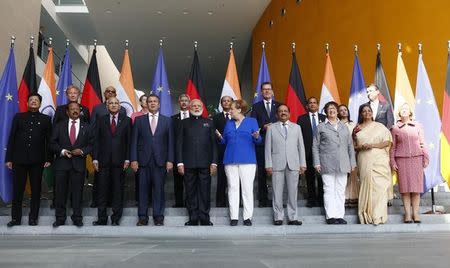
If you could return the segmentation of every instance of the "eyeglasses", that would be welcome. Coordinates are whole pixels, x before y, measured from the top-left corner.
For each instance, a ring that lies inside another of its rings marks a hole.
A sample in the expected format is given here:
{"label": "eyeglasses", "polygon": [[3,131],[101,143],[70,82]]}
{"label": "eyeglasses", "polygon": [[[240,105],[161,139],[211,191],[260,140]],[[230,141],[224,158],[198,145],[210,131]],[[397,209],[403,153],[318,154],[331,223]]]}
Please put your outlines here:
{"label": "eyeglasses", "polygon": [[114,90],[105,90],[105,93],[116,93],[116,91]]}

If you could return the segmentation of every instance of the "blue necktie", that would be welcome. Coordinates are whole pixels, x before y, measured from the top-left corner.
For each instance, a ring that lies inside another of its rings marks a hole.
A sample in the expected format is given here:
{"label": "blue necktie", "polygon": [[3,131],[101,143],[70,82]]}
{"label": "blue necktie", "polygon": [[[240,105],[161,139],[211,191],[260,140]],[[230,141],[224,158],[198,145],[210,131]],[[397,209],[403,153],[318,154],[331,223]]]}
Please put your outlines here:
{"label": "blue necktie", "polygon": [[315,118],[316,116],[313,112],[312,117],[312,126],[313,136],[315,136],[317,128],[316,118]]}

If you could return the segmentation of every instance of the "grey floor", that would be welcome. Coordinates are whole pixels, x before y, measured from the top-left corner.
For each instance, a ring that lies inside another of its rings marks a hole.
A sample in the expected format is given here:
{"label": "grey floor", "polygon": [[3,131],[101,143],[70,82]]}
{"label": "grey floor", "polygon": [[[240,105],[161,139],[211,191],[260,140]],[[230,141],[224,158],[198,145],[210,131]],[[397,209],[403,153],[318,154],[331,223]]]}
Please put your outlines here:
{"label": "grey floor", "polygon": [[363,234],[331,235],[269,236],[244,239],[223,237],[211,239],[149,238],[57,236],[4,236],[0,238],[0,267],[193,267],[358,267],[449,267],[450,245],[450,233],[442,234],[428,234]]}

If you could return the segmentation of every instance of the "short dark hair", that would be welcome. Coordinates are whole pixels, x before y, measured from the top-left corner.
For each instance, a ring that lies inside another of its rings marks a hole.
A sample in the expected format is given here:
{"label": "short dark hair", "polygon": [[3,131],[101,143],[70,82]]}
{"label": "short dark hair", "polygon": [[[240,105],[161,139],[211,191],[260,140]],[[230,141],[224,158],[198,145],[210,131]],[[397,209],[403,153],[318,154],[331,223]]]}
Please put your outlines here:
{"label": "short dark hair", "polygon": [[[373,111],[369,103],[365,103],[363,104],[359,107],[358,116],[358,124],[359,124],[363,123],[362,112],[365,107],[368,107],[373,114]],[[373,117],[372,120],[373,122]]]}
{"label": "short dark hair", "polygon": [[290,109],[288,105],[284,103],[283,103],[279,104],[279,105],[276,110],[277,114],[278,112],[280,107],[282,106],[286,106],[289,112],[290,112]]}
{"label": "short dark hair", "polygon": [[248,111],[248,105],[246,101],[242,99],[238,99],[240,100],[234,100],[233,102],[235,105],[237,109],[241,109],[241,113],[244,114]]}
{"label": "short dark hair", "polygon": [[66,107],[67,112],[69,110],[69,106],[72,104],[76,104],[80,107],[81,107],[79,103],[76,101],[72,101],[68,102],[68,103]]}
{"label": "short dark hair", "polygon": [[263,88],[263,86],[268,85],[270,85],[272,89],[273,86],[271,82],[267,81],[266,81],[262,83],[260,89],[261,87],[261,91]]}
{"label": "short dark hair", "polygon": [[347,115],[348,122],[352,122],[350,117],[350,113],[347,105],[343,104],[340,104],[338,107],[338,118],[341,119],[341,117],[339,115],[339,111],[340,107],[344,107],[346,108],[348,112],[348,117]]}
{"label": "short dark hair", "polygon": [[147,103],[150,97],[154,97],[157,98],[159,103],[160,103],[160,97],[154,94],[151,94],[147,95]]}
{"label": "short dark hair", "polygon": [[324,110],[326,115],[328,116],[328,109],[330,106],[334,106],[336,109],[337,110],[339,106],[336,102],[332,101],[328,102],[325,105],[323,110]]}
{"label": "short dark hair", "polygon": [[27,100],[28,102],[30,98],[34,96],[38,97],[39,101],[42,102],[42,96],[36,92],[32,92],[34,93],[29,93]]}
{"label": "short dark hair", "polygon": [[313,97],[310,97],[307,99],[307,103],[309,103],[311,99],[315,99],[317,103],[318,101],[318,99],[316,97],[312,96]]}

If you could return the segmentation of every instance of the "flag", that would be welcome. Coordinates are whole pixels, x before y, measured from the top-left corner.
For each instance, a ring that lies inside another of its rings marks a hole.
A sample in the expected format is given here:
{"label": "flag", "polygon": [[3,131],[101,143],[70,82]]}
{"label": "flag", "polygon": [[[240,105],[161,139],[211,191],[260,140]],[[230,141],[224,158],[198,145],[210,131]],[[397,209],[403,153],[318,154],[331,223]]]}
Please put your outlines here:
{"label": "flag", "polygon": [[416,110],[415,109],[415,100],[411,85],[402,59],[402,53],[398,51],[397,64],[397,70],[396,77],[395,92],[394,113],[394,117],[398,119],[398,112],[400,108],[403,104],[408,103],[412,111]]}
{"label": "flag", "polygon": [[326,53],[326,60],[324,76],[321,92],[320,100],[319,105],[319,110],[321,113],[326,103],[330,101],[334,101],[340,104],[340,99],[336,81],[329,53]]}
{"label": "flag", "polygon": [[266,58],[264,46],[262,49],[262,54],[261,58],[259,71],[258,78],[256,86],[256,91],[254,97],[253,104],[262,101],[263,99],[261,92],[261,87],[262,83],[267,82],[271,82],[270,74],[269,71]]}
{"label": "flag", "polygon": [[68,48],[66,48],[61,72],[60,73],[59,78],[56,89],[57,101],[57,105],[63,105],[67,104],[67,96],[65,91],[69,85],[72,85],[72,73],[71,68],[72,68],[70,60],[70,53]]}
{"label": "flag", "polygon": [[90,63],[88,69],[87,76],[85,82],[82,96],[81,100],[81,104],[89,109],[90,113],[92,113],[93,107],[101,103],[102,103],[102,97],[101,90],[100,81],[97,63],[96,53],[96,49],[94,48]]}
{"label": "flag", "polygon": [[161,47],[160,49],[156,65],[156,68],[151,89],[153,93],[157,95],[160,99],[160,114],[171,117],[173,113],[172,103],[169,86],[167,76],[164,59],[163,54],[163,50]]}
{"label": "flag", "polygon": [[6,167],[5,164],[6,150],[12,121],[14,116],[19,110],[18,104],[17,83],[15,61],[14,52],[13,48],[10,48],[9,57],[0,81],[0,113],[2,116],[2,120],[0,120],[0,146],[1,150],[0,161],[0,196],[5,203],[12,200],[13,193],[12,189],[13,183],[13,178],[11,170]]}
{"label": "flag", "polygon": [[[241,95],[239,82],[237,70],[235,60],[234,53],[232,48],[230,48],[230,52],[229,61],[228,65],[225,79],[221,95],[221,99],[224,96],[229,96],[233,98],[233,100],[242,99]],[[221,112],[223,111],[219,100],[218,110]]]}
{"label": "flag", "polygon": [[198,99],[202,101],[204,107],[202,116],[206,118],[208,115],[206,99],[206,93],[203,84],[203,79],[201,74],[197,50],[195,50],[194,53],[194,58],[186,89],[186,93],[190,98],[191,100],[196,99]]}
{"label": "flag", "polygon": [[423,60],[422,54],[419,54],[417,79],[416,88],[416,99],[415,114],[416,120],[422,124],[424,129],[424,138],[429,154],[429,165],[424,171],[424,192],[426,192],[443,181],[440,172],[440,158],[439,143],[441,124],[440,116],[431,85]]}
{"label": "flag", "polygon": [[119,83],[117,87],[117,98],[119,99],[120,103],[126,110],[129,117],[135,110],[136,112],[137,105],[134,85],[133,81],[131,65],[129,57],[128,49],[126,47],[124,54],[123,62],[121,72],[119,79]]}
{"label": "flag", "polygon": [[289,78],[289,83],[287,91],[285,103],[289,107],[290,111],[290,122],[297,122],[297,118],[302,115],[306,113],[307,109],[307,101],[305,95],[304,88],[296,58],[295,51],[292,54],[292,63],[291,70]]}
{"label": "flag", "polygon": [[450,185],[450,164],[449,166],[450,160],[450,51],[449,49],[448,57],[446,77],[446,83],[444,93],[442,122],[441,145],[441,174],[445,181]]}
{"label": "flag", "polygon": [[353,70],[351,86],[349,99],[348,103],[350,118],[356,119],[359,115],[359,109],[360,105],[368,102],[366,91],[366,86],[363,75],[360,65],[359,60],[357,53],[355,53]]}
{"label": "flag", "polygon": [[38,93],[42,96],[42,100],[41,105],[39,110],[40,112],[49,116],[53,118],[55,112],[56,106],[56,96],[55,81],[54,70],[53,51],[52,47],[49,47],[48,52],[48,56],[44,71],[38,91]]}
{"label": "flag", "polygon": [[393,105],[392,100],[387,82],[381,60],[381,54],[379,50],[377,53],[375,72],[374,84],[378,87],[380,93],[379,98],[382,102],[387,102],[390,106],[390,113],[394,114],[392,109]]}
{"label": "flag", "polygon": [[36,68],[35,66],[34,51],[31,45],[29,51],[29,56],[18,90],[19,112],[25,112],[28,110],[27,106],[28,94],[37,92]]}

